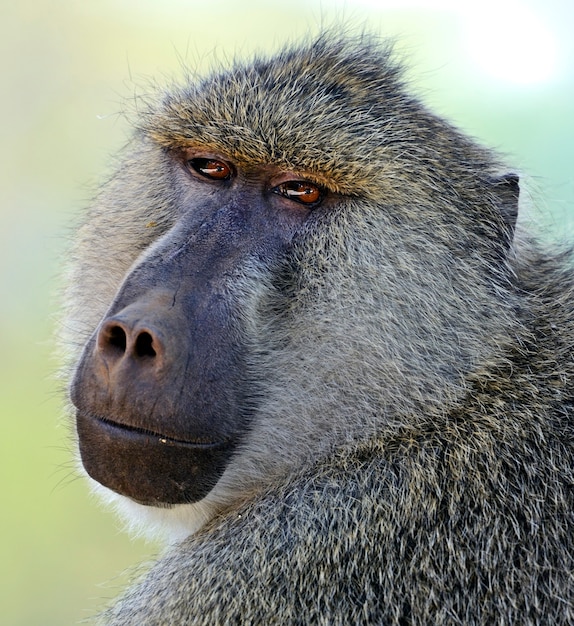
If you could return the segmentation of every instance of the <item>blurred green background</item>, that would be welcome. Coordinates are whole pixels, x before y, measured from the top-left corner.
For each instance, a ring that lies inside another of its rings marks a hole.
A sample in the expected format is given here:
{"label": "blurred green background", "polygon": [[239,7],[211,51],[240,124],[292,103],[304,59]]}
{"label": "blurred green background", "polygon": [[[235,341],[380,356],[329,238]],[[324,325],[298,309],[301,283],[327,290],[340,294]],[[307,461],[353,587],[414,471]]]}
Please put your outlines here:
{"label": "blurred green background", "polygon": [[200,70],[208,66],[214,54],[220,59],[275,47],[337,19],[356,27],[366,23],[371,30],[399,37],[399,48],[408,60],[414,88],[433,108],[488,144],[501,150],[515,169],[531,174],[529,218],[543,223],[547,237],[565,237],[574,233],[574,5],[568,0],[503,0],[472,3],[452,1],[354,2],[294,1],[196,2],[180,0],[18,1],[0,0],[0,125],[2,136],[0,180],[0,390],[1,445],[0,623],[8,625],[58,625],[79,623],[126,582],[125,569],[156,553],[160,546],[127,539],[113,515],[97,505],[75,468],[72,439],[58,380],[53,333],[68,237],[78,212],[85,206],[109,168],[109,157],[124,143],[130,128],[121,113],[126,101],[145,91],[150,77],[167,81],[181,73],[182,63]]}

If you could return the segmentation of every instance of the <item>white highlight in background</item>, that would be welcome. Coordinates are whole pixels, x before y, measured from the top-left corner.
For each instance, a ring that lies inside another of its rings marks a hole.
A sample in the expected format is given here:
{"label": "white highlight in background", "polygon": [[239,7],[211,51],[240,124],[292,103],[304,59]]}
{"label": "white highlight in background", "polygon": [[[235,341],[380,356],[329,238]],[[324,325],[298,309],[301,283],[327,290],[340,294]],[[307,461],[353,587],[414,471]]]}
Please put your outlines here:
{"label": "white highlight in background", "polygon": [[552,81],[558,73],[559,43],[557,35],[553,32],[541,13],[537,12],[533,2],[527,3],[517,0],[343,0],[342,4],[347,6],[360,5],[379,10],[424,9],[428,11],[443,11],[455,14],[460,21],[460,26],[469,59],[483,72],[493,78],[511,84],[530,85]]}
{"label": "white highlight in background", "polygon": [[477,66],[492,77],[506,82],[525,85],[551,81],[558,72],[558,40],[544,20],[532,10],[520,2],[503,2],[483,1],[479,9],[473,1],[461,10],[465,19],[464,28],[468,36],[467,45],[468,54]]}

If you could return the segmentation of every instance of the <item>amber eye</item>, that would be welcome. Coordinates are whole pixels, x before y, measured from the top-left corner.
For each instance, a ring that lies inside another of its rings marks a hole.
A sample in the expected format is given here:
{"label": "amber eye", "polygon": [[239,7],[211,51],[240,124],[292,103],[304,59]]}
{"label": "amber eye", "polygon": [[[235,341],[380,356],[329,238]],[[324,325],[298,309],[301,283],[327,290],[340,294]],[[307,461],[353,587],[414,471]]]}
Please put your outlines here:
{"label": "amber eye", "polygon": [[216,180],[227,180],[231,178],[233,174],[233,172],[230,166],[224,162],[216,159],[204,158],[194,158],[187,161],[188,166],[204,177]]}
{"label": "amber eye", "polygon": [[319,204],[325,195],[323,190],[319,186],[307,181],[287,181],[289,182],[282,183],[271,190],[273,192],[300,203],[311,206]]}

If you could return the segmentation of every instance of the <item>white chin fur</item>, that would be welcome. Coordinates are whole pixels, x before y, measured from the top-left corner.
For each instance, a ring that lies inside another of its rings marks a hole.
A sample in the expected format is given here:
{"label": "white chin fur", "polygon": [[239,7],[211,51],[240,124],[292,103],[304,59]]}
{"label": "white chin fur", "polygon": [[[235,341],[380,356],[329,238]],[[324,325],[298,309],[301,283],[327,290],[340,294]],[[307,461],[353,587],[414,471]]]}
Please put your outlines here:
{"label": "white chin fur", "polygon": [[204,500],[196,503],[175,505],[170,507],[158,507],[141,505],[103,486],[90,478],[92,490],[104,503],[111,506],[117,513],[125,525],[127,532],[136,537],[143,537],[150,540],[174,543],[181,541],[198,530],[210,519],[214,516],[216,506]]}

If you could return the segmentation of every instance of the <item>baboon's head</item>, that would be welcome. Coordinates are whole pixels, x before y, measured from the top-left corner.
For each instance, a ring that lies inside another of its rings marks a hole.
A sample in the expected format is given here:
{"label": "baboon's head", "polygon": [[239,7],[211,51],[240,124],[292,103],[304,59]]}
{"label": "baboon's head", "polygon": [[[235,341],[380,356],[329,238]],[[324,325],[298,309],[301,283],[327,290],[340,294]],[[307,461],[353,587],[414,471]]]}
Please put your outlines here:
{"label": "baboon's head", "polygon": [[143,111],[116,175],[103,190],[80,231],[74,260],[67,326],[72,344],[83,347],[71,387],[82,462],[90,476],[140,510],[178,519],[188,529],[199,525],[214,509],[299,465],[351,440],[378,435],[443,413],[464,395],[466,375],[489,359],[510,318],[508,255],[517,212],[518,178],[502,174],[491,154],[471,142],[408,95],[388,48],[366,40],[344,40],[323,36],[311,44],[217,73],[166,94],[158,105]]}

